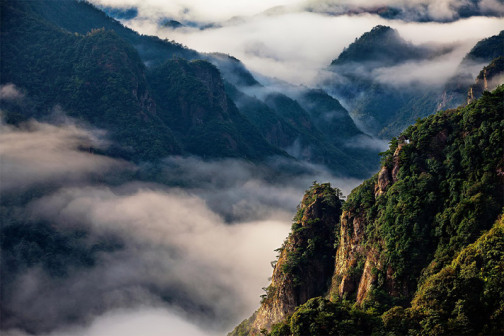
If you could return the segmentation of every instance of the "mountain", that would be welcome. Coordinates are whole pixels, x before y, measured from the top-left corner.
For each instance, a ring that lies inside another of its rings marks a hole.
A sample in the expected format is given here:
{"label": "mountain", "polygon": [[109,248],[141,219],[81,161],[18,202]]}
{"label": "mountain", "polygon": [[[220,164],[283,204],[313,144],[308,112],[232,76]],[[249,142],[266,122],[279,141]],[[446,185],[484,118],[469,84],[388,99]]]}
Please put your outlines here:
{"label": "mountain", "polygon": [[421,87],[404,85],[397,86],[392,81],[377,80],[378,74],[386,70],[390,72],[400,71],[398,67],[413,62],[429,60],[449,52],[450,48],[443,47],[417,46],[403,39],[396,30],[386,26],[376,26],[369,32],[365,33],[342,51],[338,57],[332,61],[329,70],[334,74],[322,84],[327,91],[345,103],[351,115],[367,133],[385,139],[389,139],[393,136],[397,136],[401,131],[420,117],[424,117],[434,112],[436,107],[436,98],[438,94],[434,88]]}
{"label": "mountain", "polygon": [[489,5],[489,3],[483,0],[469,0],[462,2],[454,2],[446,3],[446,8],[440,11],[440,7],[434,6],[427,1],[420,1],[404,3],[400,2],[380,1],[376,1],[371,3],[346,1],[338,2],[310,2],[304,5],[307,11],[336,16],[343,15],[353,15],[366,14],[377,15],[388,20],[399,20],[407,22],[418,22],[422,23],[429,22],[453,22],[465,18],[477,16],[498,17],[502,17],[503,13],[502,7],[495,5]]}
{"label": "mountain", "polygon": [[[239,157],[257,160],[272,155],[285,155],[282,151],[269,145],[250,122],[243,117],[227,96],[218,70],[208,62],[166,61],[160,66],[147,68],[136,49],[115,31],[96,29],[82,35],[68,32],[46,21],[43,17],[59,17],[60,12],[52,12],[56,9],[66,9],[75,16],[74,6],[80,6],[99,16],[100,12],[82,3],[50,1],[41,16],[30,7],[24,8],[25,2],[2,2],[2,42],[10,47],[2,49],[2,83],[12,83],[26,91],[33,100],[35,114],[20,116],[24,119],[45,117],[55,106],[60,106],[66,114],[95,126],[109,131],[115,144],[108,154],[134,160],[156,160],[172,154],[190,153],[210,157]],[[123,28],[117,30],[126,36],[141,38],[138,34]],[[43,2],[29,2],[36,10]],[[93,25],[89,24],[80,29],[87,29]],[[7,120],[12,119],[7,111]],[[110,25],[118,26],[114,20]]]}
{"label": "mountain", "polygon": [[202,60],[189,62],[185,60],[173,60],[165,63],[161,66],[149,69],[147,77],[153,89],[153,95],[160,111],[160,117],[166,124],[170,125],[181,145],[188,152],[202,156],[219,157],[244,157],[254,159],[260,159],[268,155],[283,155],[282,151],[268,144],[257,129],[243,116],[225,92],[224,85],[217,68],[211,64]]}
{"label": "mountain", "polygon": [[241,61],[236,58],[232,56],[218,53],[204,54],[205,59],[215,65],[220,71],[222,75],[224,80],[228,83],[236,87],[252,87],[261,85],[254,77]]}
{"label": "mountain", "polygon": [[[20,5],[28,2],[2,2],[2,20],[1,24],[2,46],[1,79],[2,83],[12,83],[28,93],[31,99],[33,113],[16,117],[19,119],[40,118],[47,116],[56,105],[63,109],[68,115],[85,121],[92,125],[109,130],[118,145],[111,149],[111,155],[141,160],[181,153],[181,149],[168,126],[160,120],[145,77],[145,68],[136,50],[113,32],[102,30],[96,30],[84,35],[74,35],[50,24],[34,13]],[[4,111],[8,121],[10,111]]]}
{"label": "mountain", "polygon": [[269,143],[284,150],[297,159],[327,166],[335,171],[345,175],[368,176],[378,166],[377,155],[378,151],[377,147],[371,145],[375,140],[358,129],[348,112],[337,100],[321,89],[310,89],[303,87],[288,87],[283,94],[281,89],[272,89],[259,83],[244,65],[237,59],[228,55],[214,53],[205,55],[209,61],[218,67],[221,72],[226,85],[227,92],[239,109],[260,131]]}
{"label": "mountain", "polygon": [[74,118],[109,132],[112,143],[106,154],[134,161],[155,161],[170,155],[196,155],[206,158],[233,157],[259,161],[271,156],[293,156],[299,160],[326,165],[339,175],[366,177],[376,168],[378,149],[361,146],[362,139],[372,139],[359,130],[340,103],[323,91],[300,89],[300,97],[290,97],[280,92],[271,92],[260,99],[245,93],[255,89],[266,90],[237,58],[222,54],[202,54],[170,41],[139,34],[119,23],[89,3],[77,1],[6,1],[2,3],[2,39],[7,47],[2,49],[1,84],[14,84],[31,98],[30,108],[22,111],[3,103],[6,122],[16,123],[31,118],[46,118],[56,108]]}
{"label": "mountain", "polygon": [[294,94],[295,99],[278,92],[267,92],[269,90],[260,86],[252,87],[251,91],[267,91],[263,98],[248,95],[228,83],[227,91],[242,113],[254,124],[269,143],[284,150],[291,156],[300,160],[318,164],[323,164],[339,174],[366,177],[378,164],[376,147],[367,148],[366,139],[371,145],[375,140],[358,129],[346,110],[342,107],[340,103],[322,90],[302,90]]}
{"label": "mountain", "polygon": [[481,98],[464,107],[440,112],[418,121],[403,132],[399,138],[393,138],[389,150],[383,154],[381,171],[352,191],[343,203],[338,189],[326,184],[315,184],[306,192],[293,223],[291,233],[281,248],[273,273],[272,281],[257,311],[229,335],[257,335],[262,332],[271,335],[354,335],[503,334],[504,250],[504,159],[504,134],[502,130],[504,103],[504,85],[492,92],[485,91]]}
{"label": "mountain", "polygon": [[492,61],[489,65],[483,68],[476,78],[476,82],[469,88],[467,96],[467,104],[482,96],[483,92],[495,89],[498,85],[504,82],[504,56],[499,56]]}
{"label": "mountain", "polygon": [[[499,34],[479,41],[469,52],[460,63],[454,75],[448,80],[438,103],[438,109],[453,108],[467,102],[467,90],[468,86],[472,85],[474,81],[471,71],[473,68],[480,69],[485,65],[489,66],[495,60],[500,57],[504,57],[504,31],[501,31]],[[498,79],[497,68],[491,66],[493,69],[491,76],[496,80]],[[504,82],[494,83],[493,88]]]}
{"label": "mountain", "polygon": [[[394,83],[394,73],[399,77],[411,66],[413,70],[416,62],[424,62],[433,60],[450,52],[452,47],[415,45],[403,39],[396,30],[386,26],[376,26],[369,32],[365,33],[342,51],[338,57],[332,61],[329,69],[334,74],[323,83],[324,88],[335,97],[342,101],[361,128],[369,134],[385,139],[396,136],[418,118],[424,117],[441,109],[454,108],[466,102],[468,87],[474,83],[473,73],[500,56],[504,56],[503,32],[478,42],[460,63],[454,76],[448,79],[443,87],[422,83],[403,84],[399,85]],[[384,79],[379,78],[384,72],[390,75]]]}
{"label": "mountain", "polygon": [[375,66],[376,63],[382,66],[389,66],[394,65],[411,60],[425,58],[430,52],[429,48],[416,46],[402,39],[397,31],[387,26],[379,25],[373,28],[370,32],[366,32],[348,47],[344,49],[338,57],[331,62],[331,66],[347,65],[350,63],[371,63],[370,65]]}
{"label": "mountain", "polygon": [[499,34],[482,40],[478,42],[464,58],[461,64],[480,63],[488,63],[493,59],[502,56],[503,51],[504,35],[504,31],[501,31]]}
{"label": "mountain", "polygon": [[267,289],[260,308],[254,315],[250,326],[251,330],[270,329],[272,322],[277,322],[285,317],[287,313],[293,311],[295,307],[305,302],[312,297],[323,295],[328,289],[328,280],[334,271],[334,258],[336,238],[334,234],[334,229],[340,220],[342,203],[338,197],[341,193],[336,189],[331,188],[329,184],[314,184],[306,193],[300,205],[292,227],[292,232],[279,250],[279,256],[275,266],[271,284]]}
{"label": "mountain", "polygon": [[194,59],[201,58],[198,52],[187,48],[173,41],[162,40],[154,36],[141,35],[134,31],[124,26],[119,22],[113,19],[104,12],[86,1],[78,1],[71,0],[67,1],[20,1],[25,10],[31,11],[48,22],[67,31],[74,33],[85,34],[94,29],[104,29],[113,31],[123,39],[133,45],[139,54],[143,62],[148,65],[159,65],[165,61],[175,57],[181,57],[187,59]]}

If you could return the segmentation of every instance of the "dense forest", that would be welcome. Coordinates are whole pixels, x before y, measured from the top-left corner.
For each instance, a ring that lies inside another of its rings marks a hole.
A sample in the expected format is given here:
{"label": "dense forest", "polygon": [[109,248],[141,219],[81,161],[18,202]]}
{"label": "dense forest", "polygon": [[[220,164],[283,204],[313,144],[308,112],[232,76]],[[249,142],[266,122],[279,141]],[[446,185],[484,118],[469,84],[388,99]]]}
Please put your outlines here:
{"label": "dense forest", "polygon": [[[75,1],[3,1],[1,31],[3,43],[10,48],[2,48],[1,84],[14,84],[30,97],[30,106],[22,111],[11,106],[3,106],[6,123],[18,124],[31,118],[44,118],[51,114],[56,105],[68,115],[108,131],[113,142],[106,154],[135,162],[156,161],[170,155],[195,155],[207,158],[230,157],[262,162],[273,155],[327,166],[337,175],[366,176],[378,166],[377,149],[355,146],[349,147],[342,144],[370,137],[359,130],[341,104],[322,90],[298,89],[299,93],[292,98],[280,92],[273,92],[261,100],[243,92],[251,88],[260,89],[264,88],[238,60],[226,55],[198,53],[172,41],[141,35],[124,26],[87,2]],[[318,105],[336,117],[322,123]]]}
{"label": "dense forest", "polygon": [[[441,112],[420,120],[391,141],[389,149],[382,154],[382,168],[379,173],[364,182],[343,201],[337,199],[342,193],[326,184],[314,184],[307,192],[294,219],[291,233],[282,247],[273,274],[273,280],[258,311],[236,328],[232,335],[258,334],[262,330],[269,335],[464,335],[498,335],[504,332],[503,300],[504,242],[503,210],[504,206],[504,132],[504,86],[491,93],[485,90],[482,97],[466,106]],[[337,211],[339,202],[343,202],[342,213]]]}

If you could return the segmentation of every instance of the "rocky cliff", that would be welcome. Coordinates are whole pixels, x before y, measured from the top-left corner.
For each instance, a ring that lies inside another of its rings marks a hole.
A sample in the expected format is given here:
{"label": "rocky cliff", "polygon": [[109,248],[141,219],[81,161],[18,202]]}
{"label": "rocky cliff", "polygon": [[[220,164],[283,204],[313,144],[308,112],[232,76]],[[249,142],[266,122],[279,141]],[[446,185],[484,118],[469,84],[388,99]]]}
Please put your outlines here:
{"label": "rocky cliff", "polygon": [[190,61],[180,59],[169,61],[158,67],[149,69],[147,77],[152,87],[152,91],[158,105],[160,118],[171,127],[185,151],[205,157],[241,157],[249,159],[260,159],[274,155],[282,155],[286,153],[271,145],[263,138],[256,127],[250,123],[248,119],[241,114],[236,106],[225,92],[224,84],[218,69],[210,63],[202,60]]}
{"label": "rocky cliff", "polygon": [[[387,265],[381,253],[383,241],[373,233],[369,234],[370,219],[365,208],[371,205],[364,202],[353,206],[347,206],[341,215],[340,238],[335,259],[335,270],[332,280],[329,296],[334,300],[340,297],[342,298],[355,299],[357,303],[361,303],[366,299],[371,287],[377,283],[379,271],[383,273],[382,283],[388,295],[398,296],[407,294],[407,288],[398,288],[392,276],[393,270],[391,266]],[[370,191],[373,190],[372,199],[370,193],[368,201],[377,201],[398,180],[399,162],[399,155],[404,146],[411,143],[402,136],[388,163],[382,167],[377,175],[361,187]]]}
{"label": "rocky cliff", "polygon": [[467,104],[471,103],[482,95],[484,91],[488,91],[493,90],[499,85],[504,83],[504,56],[500,56],[492,61],[490,64],[484,67],[476,78],[475,83],[469,88],[467,96]]}
{"label": "rocky cliff", "polygon": [[469,52],[460,63],[454,75],[446,83],[444,91],[438,100],[437,110],[456,107],[462,104],[466,104],[472,100],[479,98],[484,90],[493,90],[497,85],[489,87],[487,81],[487,88],[484,88],[484,72],[480,73],[476,79],[476,82],[480,81],[482,85],[476,85],[476,87],[471,87],[468,93],[468,86],[473,85],[475,80],[471,70],[475,66],[480,66],[480,68],[486,65],[490,68],[490,63],[499,58],[504,56],[504,51],[502,46],[504,42],[504,31],[501,31],[499,34],[479,41]]}
{"label": "rocky cliff", "polygon": [[334,263],[335,243],[337,239],[337,229],[341,212],[341,191],[331,188],[330,184],[314,184],[306,193],[299,207],[292,227],[292,231],[279,251],[279,256],[274,268],[271,284],[267,288],[260,307],[249,320],[244,321],[231,335],[239,335],[244,334],[259,335],[263,329],[269,330],[273,324],[281,321],[294,311],[296,307],[313,297],[325,294],[330,286],[329,281],[334,270]]}
{"label": "rocky cliff", "polygon": [[[331,325],[331,334],[340,334],[345,327],[333,321],[344,310],[350,324],[359,328],[363,319],[369,322],[364,329],[346,330],[344,334],[366,334],[371,329],[384,333],[383,328],[389,328],[394,336],[413,328],[419,334],[436,334],[436,328],[460,331],[465,322],[475,334],[483,330],[500,330],[496,317],[504,302],[492,300],[480,313],[471,315],[471,303],[480,298],[466,298],[464,292],[453,292],[446,298],[435,297],[448,302],[438,304],[423,298],[447,291],[438,287],[438,277],[445,277],[450,264],[459,263],[458,255],[465,248],[479,239],[482,233],[492,228],[504,208],[504,164],[503,101],[504,86],[500,87],[492,93],[485,91],[481,98],[462,108],[442,112],[419,121],[408,129],[397,139],[392,139],[390,149],[383,154],[381,171],[354,190],[343,204],[340,218],[331,217],[339,214],[339,207],[331,208],[331,212],[320,211],[318,186],[311,188],[305,196],[291,233],[283,247],[264,301],[255,315],[236,329],[233,335],[256,335],[264,328],[273,335],[313,335]],[[332,225],[334,245],[309,254],[311,242],[327,236],[332,228],[325,225]],[[504,276],[504,267],[501,262],[492,275],[492,291],[499,291],[503,284],[495,279]],[[461,321],[435,320],[436,312],[420,310],[419,305],[429,306],[436,305],[440,315],[453,316]],[[473,274],[484,274],[486,265],[482,262],[474,265]],[[306,225],[318,217],[323,226]],[[478,295],[484,296],[483,284],[478,284]],[[443,312],[442,305],[451,307],[452,313]],[[458,282],[451,278],[446,280],[455,288]],[[317,296],[325,297],[333,303],[323,299],[309,300]],[[408,320],[406,328],[400,319]],[[432,324],[422,324],[424,319]]]}

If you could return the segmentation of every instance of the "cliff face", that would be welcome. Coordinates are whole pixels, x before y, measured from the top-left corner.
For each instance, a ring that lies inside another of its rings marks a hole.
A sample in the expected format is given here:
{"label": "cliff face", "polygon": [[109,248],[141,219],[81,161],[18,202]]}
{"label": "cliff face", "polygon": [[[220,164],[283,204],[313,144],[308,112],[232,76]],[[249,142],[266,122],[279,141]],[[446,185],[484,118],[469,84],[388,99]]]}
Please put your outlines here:
{"label": "cliff face", "polygon": [[[498,85],[490,86],[487,80],[485,88],[485,69],[477,76],[475,86],[474,83],[474,78],[469,69],[476,64],[488,64],[487,68],[499,58],[504,57],[504,52],[502,46],[504,42],[504,31],[501,31],[499,34],[479,41],[464,58],[458,67],[455,74],[447,81],[444,91],[438,100],[437,110],[449,108],[454,108],[462,104],[467,104],[480,97],[484,90],[494,90]],[[492,76],[495,74],[486,74],[486,76]],[[498,84],[503,84],[501,80]],[[490,72],[494,72],[495,68]]]}
{"label": "cliff face", "polygon": [[206,61],[188,61],[180,59],[169,61],[158,67],[150,69],[147,76],[152,88],[153,95],[158,105],[158,113],[161,119],[172,128],[183,148],[188,152],[206,157],[243,157],[249,159],[256,159],[274,155],[283,155],[282,151],[272,146],[264,139],[256,128],[241,114],[236,106],[226,94],[223,81],[217,67]]}
{"label": "cliff face", "polygon": [[[341,212],[340,190],[331,188],[329,184],[314,184],[306,193],[300,205],[292,227],[292,231],[280,250],[280,254],[274,269],[271,284],[266,290],[266,294],[263,298],[260,308],[248,322],[250,335],[259,335],[262,329],[270,329],[272,324],[277,323],[293,312],[296,307],[313,297],[323,295],[328,291],[329,281],[334,270],[334,259],[336,234],[335,230],[338,226]],[[240,335],[237,329],[232,335]]]}
{"label": "cliff face", "polygon": [[[501,86],[492,93],[484,92],[481,98],[467,106],[438,113],[422,120],[405,130],[399,139],[393,139],[389,150],[383,154],[381,172],[354,189],[343,204],[340,220],[331,217],[340,212],[325,213],[314,197],[315,187],[305,196],[291,234],[285,243],[274,271],[272,284],[261,307],[249,321],[249,331],[241,334],[256,334],[262,329],[268,329],[275,336],[297,334],[293,331],[313,324],[314,329],[334,325],[335,321],[324,314],[334,311],[350,311],[356,307],[366,308],[366,316],[357,314],[349,317],[358,326],[362,318],[379,328],[384,327],[394,331],[391,335],[409,334],[409,329],[421,330],[417,334],[438,334],[436,327],[459,335],[466,322],[475,334],[483,330],[499,330],[495,313],[504,303],[482,299],[486,292],[481,275],[485,272],[484,263],[469,264],[477,289],[478,297],[465,297],[467,291],[446,293],[446,287],[438,287],[440,276],[455,288],[459,280],[453,281],[454,268],[449,266],[459,263],[457,255],[480,238],[482,233],[492,228],[504,208],[504,166],[503,99],[504,87]],[[310,242],[331,230],[324,224],[331,224],[336,231],[333,249],[318,249],[316,253],[308,254]],[[330,334],[364,334],[357,331],[341,330],[340,322]],[[309,304],[301,304],[315,295],[330,298],[334,306],[319,298]],[[489,308],[476,314],[471,307],[488,301]],[[308,225],[313,218],[319,218],[324,225],[315,227]],[[493,281],[502,276],[502,268],[494,268]],[[492,284],[492,291],[498,292],[503,284],[498,281]],[[434,306],[435,311],[422,311],[418,305]],[[355,307],[345,306],[346,302],[355,302]],[[449,321],[447,316],[456,316],[457,321]],[[428,300],[433,294],[437,302]],[[465,279],[466,273],[455,276]],[[331,266],[321,260],[333,261]],[[425,299],[419,304],[419,295]],[[435,317],[446,316],[445,320]]]}
{"label": "cliff face", "polygon": [[359,280],[362,276],[363,266],[363,262],[366,258],[367,252],[363,244],[365,237],[365,219],[361,216],[348,211],[344,211],[341,218],[340,235],[339,245],[336,253],[335,264],[335,271],[332,280],[330,293],[333,298],[337,296],[345,296],[353,294],[358,291],[360,291]]}
{"label": "cliff face", "polygon": [[[366,299],[370,289],[378,282],[378,272],[383,273],[382,284],[388,295],[394,296],[407,295],[408,291],[406,288],[398,288],[392,276],[394,272],[390,265],[386,265],[382,251],[383,240],[378,236],[370,237],[367,228],[372,220],[368,216],[363,206],[360,203],[358,207],[349,207],[342,213],[338,246],[335,259],[335,270],[332,280],[329,296],[334,301],[339,297],[352,298],[361,303]],[[373,196],[369,195],[368,201],[376,203],[398,179],[399,165],[399,155],[404,146],[409,144],[408,140],[401,138],[390,159],[390,164],[382,166],[376,177],[368,182],[369,189],[374,191]]]}
{"label": "cliff face", "polygon": [[484,91],[490,91],[495,89],[499,85],[504,83],[504,56],[500,56],[492,61],[489,65],[484,67],[479,74],[476,79],[475,83],[469,88],[467,96],[467,104],[471,103],[482,95]]}

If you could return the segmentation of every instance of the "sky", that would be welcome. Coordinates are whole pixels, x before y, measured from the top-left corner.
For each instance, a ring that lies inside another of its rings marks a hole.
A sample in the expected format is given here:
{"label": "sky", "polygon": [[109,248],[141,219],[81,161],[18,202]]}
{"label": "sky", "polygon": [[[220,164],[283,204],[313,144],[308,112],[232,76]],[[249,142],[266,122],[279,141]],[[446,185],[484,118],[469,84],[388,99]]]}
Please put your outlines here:
{"label": "sky", "polygon": [[[202,52],[223,52],[239,58],[251,71],[298,85],[316,86],[328,65],[354,40],[377,25],[388,25],[398,30],[402,37],[415,44],[449,44],[455,47],[450,55],[415,65],[415,70],[410,73],[408,78],[400,78],[398,83],[421,81],[431,84],[441,84],[443,80],[453,74],[463,57],[477,41],[499,33],[504,27],[504,5],[496,0],[483,0],[478,3],[477,10],[482,13],[498,13],[500,17],[474,16],[460,20],[457,13],[465,2],[454,0],[435,1],[427,0],[404,1],[382,0],[369,5],[370,1],[360,0],[334,1],[328,0],[303,1],[299,0],[259,1],[246,0],[238,1],[210,1],[191,0],[187,1],[133,0],[92,0],[96,5],[138,9],[138,16],[122,23],[142,33],[170,39]],[[347,15],[351,8],[374,8],[378,6],[393,6],[404,9],[405,14],[402,20],[388,20],[370,13]],[[175,29],[163,27],[159,24],[164,19],[172,19],[184,23],[186,27]],[[347,8],[342,15],[335,15],[335,8]],[[380,76],[385,82],[391,78],[385,73]],[[423,13],[420,18],[416,18],[417,13]],[[212,28],[200,29],[211,24]]]}

